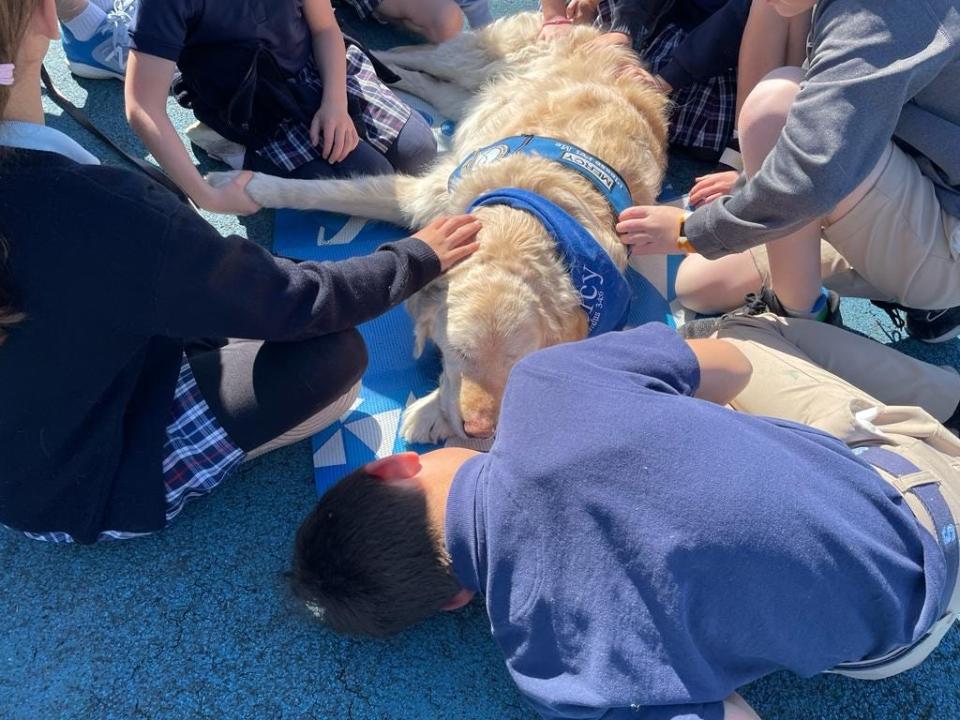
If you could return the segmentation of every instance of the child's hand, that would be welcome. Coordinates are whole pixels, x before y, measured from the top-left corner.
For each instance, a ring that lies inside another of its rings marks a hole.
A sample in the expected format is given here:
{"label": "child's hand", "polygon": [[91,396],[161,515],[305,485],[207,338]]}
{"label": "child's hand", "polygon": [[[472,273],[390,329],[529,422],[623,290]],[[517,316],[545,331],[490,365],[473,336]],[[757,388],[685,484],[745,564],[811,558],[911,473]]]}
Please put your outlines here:
{"label": "child's hand", "polygon": [[326,101],[321,106],[314,116],[310,128],[310,140],[315,147],[319,145],[322,137],[323,145],[321,152],[323,159],[330,163],[337,163],[346,158],[359,144],[359,136],[354,123],[347,111],[346,106]]}
{"label": "child's hand", "polygon": [[622,242],[630,247],[630,255],[674,254],[679,252],[678,240],[681,220],[685,214],[682,209],[670,206],[635,206],[626,209],[620,214],[616,229]]}
{"label": "child's hand", "polygon": [[713,173],[696,178],[696,183],[691,190],[688,199],[690,206],[695,207],[709,203],[731,192],[739,177],[739,173],[735,171],[727,171]]}
{"label": "child's hand", "polygon": [[596,19],[599,0],[572,0],[567,6],[567,17],[577,23],[591,23]]}
{"label": "child's hand", "polygon": [[260,206],[247,194],[245,188],[252,178],[254,173],[245,170],[227,184],[219,187],[207,186],[203,196],[194,199],[198,206],[211,212],[224,214],[247,215],[252,214],[260,210]]}
{"label": "child's hand", "polygon": [[460,215],[456,216],[439,216],[413,236],[426,243],[437,254],[441,264],[441,270],[445,272],[458,262],[474,253],[479,246],[479,241],[475,238],[481,227],[479,220],[471,215]]}

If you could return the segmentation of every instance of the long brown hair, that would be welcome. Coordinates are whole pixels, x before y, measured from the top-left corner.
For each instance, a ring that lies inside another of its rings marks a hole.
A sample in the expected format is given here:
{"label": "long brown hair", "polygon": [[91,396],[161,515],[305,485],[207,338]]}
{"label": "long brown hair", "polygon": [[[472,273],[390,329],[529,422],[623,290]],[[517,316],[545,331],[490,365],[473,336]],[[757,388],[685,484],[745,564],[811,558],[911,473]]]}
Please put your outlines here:
{"label": "long brown hair", "polygon": [[[0,0],[0,63],[14,63],[31,18],[39,4],[39,0]],[[24,314],[17,310],[15,303],[15,290],[7,262],[9,247],[4,238],[0,235],[0,345],[6,339],[7,329],[23,319]],[[12,88],[0,84],[0,120],[4,117]]]}

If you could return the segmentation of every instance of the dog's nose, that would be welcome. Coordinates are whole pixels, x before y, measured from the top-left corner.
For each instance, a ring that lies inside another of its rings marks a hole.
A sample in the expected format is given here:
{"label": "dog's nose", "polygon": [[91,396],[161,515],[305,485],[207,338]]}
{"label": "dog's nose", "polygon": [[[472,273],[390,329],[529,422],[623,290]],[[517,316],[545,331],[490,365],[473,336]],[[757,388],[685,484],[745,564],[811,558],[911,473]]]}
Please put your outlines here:
{"label": "dog's nose", "polygon": [[494,436],[495,429],[493,426],[483,422],[471,419],[463,421],[463,426],[464,432],[468,437],[476,439],[488,439]]}

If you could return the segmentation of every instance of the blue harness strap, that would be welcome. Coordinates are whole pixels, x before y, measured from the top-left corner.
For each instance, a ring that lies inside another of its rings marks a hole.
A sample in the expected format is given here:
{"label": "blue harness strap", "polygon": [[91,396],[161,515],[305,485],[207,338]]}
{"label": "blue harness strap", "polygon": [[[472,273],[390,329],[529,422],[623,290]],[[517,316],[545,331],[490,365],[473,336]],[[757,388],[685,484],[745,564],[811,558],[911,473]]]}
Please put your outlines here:
{"label": "blue harness strap", "polygon": [[[916,485],[906,490],[917,498],[929,515],[934,526],[936,539],[945,556],[946,566],[946,576],[941,604],[942,610],[947,610],[954,592],[960,567],[960,553],[955,522],[949,507],[939,490],[936,480],[932,479],[928,482]],[[916,465],[897,453],[882,447],[872,446],[853,450],[856,455],[870,464],[898,478],[922,471]],[[874,669],[893,662],[904,656],[925,639],[926,634],[911,645],[897,649],[882,657],[840,664],[838,668],[859,670]]]}
{"label": "blue harness strap", "polygon": [[532,154],[557,162],[576,172],[589,181],[602,194],[617,216],[634,203],[626,183],[618,173],[597,157],[574,145],[551,138],[529,135],[508,137],[473,152],[449,175],[448,188],[452,192],[463,176],[476,169],[517,153]]}
{"label": "blue harness strap", "polygon": [[631,289],[625,278],[604,249],[576,220],[560,207],[538,194],[518,188],[500,188],[477,197],[469,206],[468,211],[484,206],[505,205],[529,213],[538,219],[554,239],[559,253],[581,298],[581,307],[587,315],[590,336],[621,329],[625,325],[631,303]]}

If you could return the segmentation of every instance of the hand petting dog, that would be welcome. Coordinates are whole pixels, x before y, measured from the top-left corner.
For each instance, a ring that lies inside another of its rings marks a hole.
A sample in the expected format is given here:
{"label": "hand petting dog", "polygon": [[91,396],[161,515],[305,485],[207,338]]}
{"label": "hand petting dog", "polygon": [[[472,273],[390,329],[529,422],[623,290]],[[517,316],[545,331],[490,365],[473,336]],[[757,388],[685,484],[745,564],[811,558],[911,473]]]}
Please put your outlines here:
{"label": "hand petting dog", "polygon": [[681,247],[680,227],[686,213],[683,209],[671,206],[659,205],[629,207],[621,213],[616,228],[622,242],[628,246],[631,255],[676,254],[680,252],[688,252],[687,248]]}

